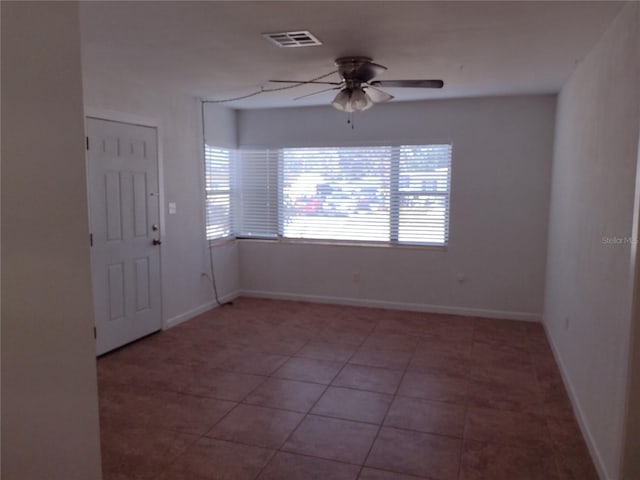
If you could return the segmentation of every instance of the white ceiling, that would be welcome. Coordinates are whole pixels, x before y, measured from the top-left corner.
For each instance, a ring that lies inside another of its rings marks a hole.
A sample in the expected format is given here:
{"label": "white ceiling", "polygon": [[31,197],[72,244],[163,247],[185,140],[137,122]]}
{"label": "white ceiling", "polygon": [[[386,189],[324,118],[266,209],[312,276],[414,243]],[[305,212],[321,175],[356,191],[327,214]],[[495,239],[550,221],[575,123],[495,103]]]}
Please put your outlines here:
{"label": "white ceiling", "polygon": [[[212,99],[232,98],[277,85],[267,83],[269,79],[307,80],[332,71],[335,57],[350,55],[364,55],[389,68],[379,79],[441,78],[445,83],[443,90],[386,89],[399,100],[557,92],[575,66],[593,46],[621,7],[620,2],[485,2],[315,1],[271,2],[267,1],[187,2],[90,2],[81,2],[83,67],[87,73],[117,75],[138,83]],[[336,93],[328,92],[297,101],[292,98],[321,89],[316,86],[302,86],[294,89],[262,94],[225,105],[236,108],[256,108],[328,104]],[[322,46],[299,48],[278,48],[262,37],[262,33],[308,29],[323,42]]]}

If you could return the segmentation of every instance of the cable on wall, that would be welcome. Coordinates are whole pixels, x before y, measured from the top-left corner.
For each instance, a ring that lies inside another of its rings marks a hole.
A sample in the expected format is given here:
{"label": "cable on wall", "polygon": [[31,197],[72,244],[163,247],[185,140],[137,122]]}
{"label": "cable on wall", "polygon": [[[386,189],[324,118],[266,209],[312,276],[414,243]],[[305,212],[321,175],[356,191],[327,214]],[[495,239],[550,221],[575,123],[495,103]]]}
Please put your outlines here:
{"label": "cable on wall", "polygon": [[209,263],[211,275],[211,282],[214,298],[218,306],[232,305],[232,301],[222,303],[220,302],[218,294],[216,282],[214,270],[213,253],[213,247],[209,244],[207,245],[209,252]]}
{"label": "cable on wall", "polygon": [[[307,81],[302,81],[293,85],[266,89],[263,86],[260,90],[241,96],[227,99],[217,100],[201,100],[201,118],[203,158],[204,159],[206,155],[205,119],[204,110],[204,103],[223,103],[246,99],[264,93],[286,90],[298,87],[308,83],[320,80],[336,73],[336,70]],[[216,281],[213,257],[213,249],[208,241],[207,246],[209,254],[210,279],[215,301],[218,306],[232,305],[232,301],[226,302],[221,302],[219,298]],[[206,166],[203,160],[203,179],[206,178]]]}
{"label": "cable on wall", "polygon": [[[209,241],[207,239],[207,246],[209,259],[210,279],[215,301],[218,306],[229,306],[233,305],[233,301],[222,302],[220,301],[217,288],[215,273],[213,255],[213,249]],[[201,116],[202,138],[203,177],[206,182],[206,167],[204,159],[206,154],[205,150],[206,148],[205,126],[204,105],[205,101],[201,101]]]}

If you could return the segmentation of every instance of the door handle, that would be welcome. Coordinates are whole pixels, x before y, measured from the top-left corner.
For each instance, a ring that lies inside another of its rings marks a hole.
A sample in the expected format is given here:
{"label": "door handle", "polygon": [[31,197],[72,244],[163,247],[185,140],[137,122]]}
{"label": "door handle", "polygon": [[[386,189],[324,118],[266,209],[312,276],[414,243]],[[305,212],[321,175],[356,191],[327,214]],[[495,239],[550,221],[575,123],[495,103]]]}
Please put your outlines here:
{"label": "door handle", "polygon": [[161,245],[162,243],[162,241],[158,239],[153,239],[152,243],[154,246]]}

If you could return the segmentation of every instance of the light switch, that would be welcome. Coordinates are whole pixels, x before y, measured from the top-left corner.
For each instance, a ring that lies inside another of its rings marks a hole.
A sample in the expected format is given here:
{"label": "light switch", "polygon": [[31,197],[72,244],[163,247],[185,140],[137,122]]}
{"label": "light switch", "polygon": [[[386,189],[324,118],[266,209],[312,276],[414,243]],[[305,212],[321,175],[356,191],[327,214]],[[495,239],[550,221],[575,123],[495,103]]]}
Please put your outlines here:
{"label": "light switch", "polygon": [[175,202],[169,202],[168,207],[168,213],[171,214],[176,214],[177,211],[177,207]]}

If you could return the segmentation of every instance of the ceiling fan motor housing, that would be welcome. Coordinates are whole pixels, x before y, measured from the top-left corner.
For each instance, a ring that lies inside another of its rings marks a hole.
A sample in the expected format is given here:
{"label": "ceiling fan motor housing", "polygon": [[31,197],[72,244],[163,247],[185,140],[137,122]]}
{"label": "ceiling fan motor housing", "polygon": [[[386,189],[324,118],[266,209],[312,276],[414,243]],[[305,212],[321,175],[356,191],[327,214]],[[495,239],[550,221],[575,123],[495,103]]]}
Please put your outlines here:
{"label": "ceiling fan motor housing", "polygon": [[351,57],[342,57],[335,60],[335,64],[338,69],[339,75],[345,80],[353,78],[359,68],[363,65],[367,63],[371,63],[372,59],[368,57],[360,56],[353,56]]}
{"label": "ceiling fan motor housing", "polygon": [[386,67],[373,63],[371,58],[362,56],[352,56],[350,57],[343,57],[336,59],[335,64],[338,69],[338,73],[348,84],[351,83],[356,87],[363,83],[367,83],[368,82],[386,70]]}

